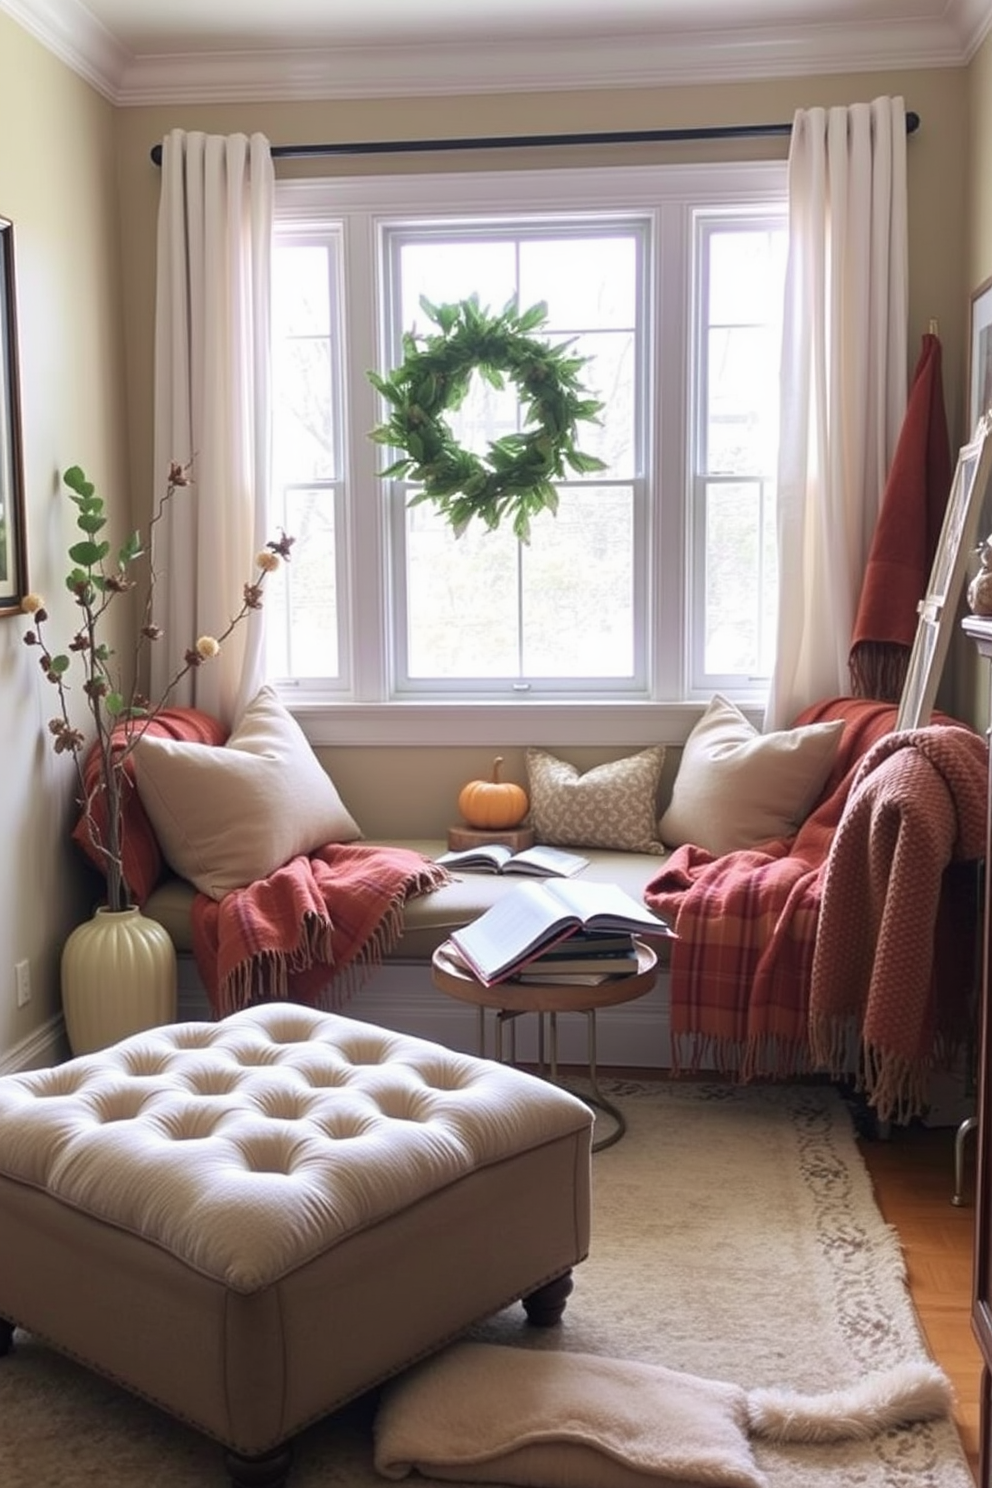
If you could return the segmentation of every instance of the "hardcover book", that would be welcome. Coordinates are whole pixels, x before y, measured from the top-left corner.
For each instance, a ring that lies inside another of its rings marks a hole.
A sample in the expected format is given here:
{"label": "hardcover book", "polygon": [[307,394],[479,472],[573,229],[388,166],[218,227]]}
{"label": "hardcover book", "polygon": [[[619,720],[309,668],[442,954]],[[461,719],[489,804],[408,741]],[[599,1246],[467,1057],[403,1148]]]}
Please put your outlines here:
{"label": "hardcover book", "polygon": [[548,949],[563,942],[578,930],[668,936],[672,933],[667,923],[616,885],[568,879],[551,879],[538,882],[523,882],[474,921],[452,933],[450,939],[475,976],[485,985],[506,979],[521,971]]}

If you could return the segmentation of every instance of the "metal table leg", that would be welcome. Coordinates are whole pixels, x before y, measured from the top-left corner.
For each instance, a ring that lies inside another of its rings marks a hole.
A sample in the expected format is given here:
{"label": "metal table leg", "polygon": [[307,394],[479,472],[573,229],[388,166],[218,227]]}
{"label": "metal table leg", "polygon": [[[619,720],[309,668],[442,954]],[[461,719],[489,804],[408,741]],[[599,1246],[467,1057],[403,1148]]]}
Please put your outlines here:
{"label": "metal table leg", "polygon": [[[586,1011],[587,1025],[587,1050],[589,1093],[576,1090],[571,1091],[593,1109],[610,1117],[615,1127],[604,1137],[592,1143],[592,1152],[599,1152],[619,1141],[626,1130],[626,1121],[620,1109],[606,1098],[598,1083],[596,1009],[590,1009]],[[550,1013],[551,1033],[550,1076],[553,1083],[559,1083],[557,1072],[557,1018],[555,1012]]]}

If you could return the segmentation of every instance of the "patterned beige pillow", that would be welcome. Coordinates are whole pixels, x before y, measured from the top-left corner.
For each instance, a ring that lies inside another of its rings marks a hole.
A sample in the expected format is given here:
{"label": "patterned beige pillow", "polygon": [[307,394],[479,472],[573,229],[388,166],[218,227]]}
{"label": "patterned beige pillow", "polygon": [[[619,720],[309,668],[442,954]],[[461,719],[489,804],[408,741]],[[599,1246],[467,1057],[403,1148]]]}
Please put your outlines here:
{"label": "patterned beige pillow", "polygon": [[541,749],[529,748],[526,755],[530,801],[530,822],[540,843],[662,854],[665,850],[657,835],[657,793],[665,753],[664,746],[655,746],[626,758],[596,766],[581,774],[574,766]]}

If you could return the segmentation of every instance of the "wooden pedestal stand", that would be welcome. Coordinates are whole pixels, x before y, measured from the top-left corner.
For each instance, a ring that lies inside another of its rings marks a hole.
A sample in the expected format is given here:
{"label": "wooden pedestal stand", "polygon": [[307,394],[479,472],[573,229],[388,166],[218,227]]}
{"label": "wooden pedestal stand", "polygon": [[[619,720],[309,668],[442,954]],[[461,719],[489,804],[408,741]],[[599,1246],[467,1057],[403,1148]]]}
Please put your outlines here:
{"label": "wooden pedestal stand", "polygon": [[465,826],[454,826],[448,828],[447,841],[449,851],[460,851],[494,843],[505,845],[515,852],[526,850],[534,845],[534,833],[531,828],[521,827],[500,831],[493,829],[476,829]]}

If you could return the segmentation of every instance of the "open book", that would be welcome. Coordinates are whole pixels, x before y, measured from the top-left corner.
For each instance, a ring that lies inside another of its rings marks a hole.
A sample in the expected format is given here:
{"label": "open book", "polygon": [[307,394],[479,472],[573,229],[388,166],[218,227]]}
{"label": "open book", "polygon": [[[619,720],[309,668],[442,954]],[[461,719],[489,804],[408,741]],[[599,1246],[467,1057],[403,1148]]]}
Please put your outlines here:
{"label": "open book", "polygon": [[541,953],[578,930],[638,933],[665,936],[672,933],[666,923],[616,885],[564,879],[553,879],[540,882],[523,882],[470,924],[453,932],[450,939],[475,976],[486,986],[514,975]]}
{"label": "open book", "polygon": [[550,846],[538,845],[515,853],[506,845],[493,843],[458,851],[445,852],[435,860],[441,864],[470,871],[503,874],[522,874],[535,877],[569,877],[579,872],[588,865],[588,859]]}

